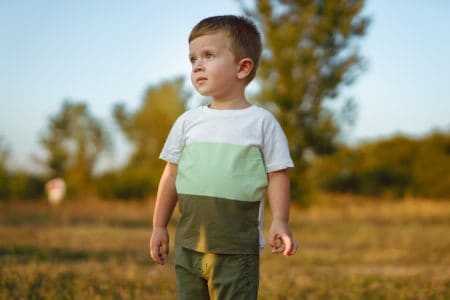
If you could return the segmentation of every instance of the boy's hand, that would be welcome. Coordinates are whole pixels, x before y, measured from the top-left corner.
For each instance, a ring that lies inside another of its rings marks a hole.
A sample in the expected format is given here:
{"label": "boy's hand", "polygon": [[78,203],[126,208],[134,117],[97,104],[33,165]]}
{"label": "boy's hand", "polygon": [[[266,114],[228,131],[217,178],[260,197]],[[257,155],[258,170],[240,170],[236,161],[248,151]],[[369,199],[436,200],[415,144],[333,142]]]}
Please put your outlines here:
{"label": "boy's hand", "polygon": [[288,226],[287,222],[278,220],[273,220],[272,224],[269,231],[269,243],[272,249],[272,253],[279,253],[283,252],[283,254],[287,256],[291,256],[295,254],[297,250],[298,246],[296,242],[293,238]]}
{"label": "boy's hand", "polygon": [[167,229],[164,227],[158,227],[154,228],[149,242],[150,254],[152,258],[156,263],[160,265],[164,265],[164,259],[168,256],[169,250],[169,237]]}

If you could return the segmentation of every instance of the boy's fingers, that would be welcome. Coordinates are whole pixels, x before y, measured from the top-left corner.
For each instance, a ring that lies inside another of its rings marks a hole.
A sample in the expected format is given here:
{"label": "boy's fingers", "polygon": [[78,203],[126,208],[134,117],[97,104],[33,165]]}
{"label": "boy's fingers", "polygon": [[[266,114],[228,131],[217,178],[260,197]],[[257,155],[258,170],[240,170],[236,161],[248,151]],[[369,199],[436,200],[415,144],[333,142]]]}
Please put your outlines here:
{"label": "boy's fingers", "polygon": [[168,244],[167,242],[163,242],[161,248],[160,247],[162,257],[167,257],[168,255],[169,249]]}
{"label": "boy's fingers", "polygon": [[289,254],[289,255],[293,255],[297,252],[298,248],[298,245],[296,241],[295,240],[293,241],[294,245],[293,248]]}
{"label": "boy's fingers", "polygon": [[284,244],[286,245],[283,253],[284,255],[288,255],[288,254],[292,249],[292,239],[288,236],[284,236],[283,239]]}
{"label": "boy's fingers", "polygon": [[161,264],[158,251],[154,248],[152,246],[151,253],[151,257],[156,263]]}
{"label": "boy's fingers", "polygon": [[284,251],[285,247],[284,245],[280,245],[279,247],[272,247],[272,253],[282,253]]}
{"label": "boy's fingers", "polygon": [[286,252],[285,250],[284,255],[291,256],[295,254],[297,250],[298,247],[296,241],[292,239],[288,239],[288,243],[290,244],[290,247],[286,247]]}
{"label": "boy's fingers", "polygon": [[277,247],[275,242],[272,238],[272,240],[269,240],[269,244],[271,247],[273,253],[275,251]]}
{"label": "boy's fingers", "polygon": [[154,261],[159,264],[162,265],[164,264],[164,262],[161,256],[160,250],[160,246],[158,245],[151,245],[151,256]]}
{"label": "boy's fingers", "polygon": [[272,248],[272,253],[280,253],[284,251],[285,247],[283,241],[279,235],[275,235],[272,240],[270,244]]}
{"label": "boy's fingers", "polygon": [[293,243],[293,245],[294,243],[293,248],[288,255],[290,256],[294,255],[297,251],[298,249],[298,245],[296,241],[294,239]]}
{"label": "boy's fingers", "polygon": [[275,245],[275,241],[276,235],[270,234],[269,232],[269,240],[268,242],[270,246],[274,247]]}

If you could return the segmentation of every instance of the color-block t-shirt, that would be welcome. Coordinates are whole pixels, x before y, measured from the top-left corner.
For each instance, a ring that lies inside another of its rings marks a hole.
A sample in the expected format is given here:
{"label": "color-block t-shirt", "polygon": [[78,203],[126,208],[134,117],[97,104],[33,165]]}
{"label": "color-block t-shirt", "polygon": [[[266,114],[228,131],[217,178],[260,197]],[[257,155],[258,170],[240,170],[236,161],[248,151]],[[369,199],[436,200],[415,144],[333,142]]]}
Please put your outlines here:
{"label": "color-block t-shirt", "polygon": [[264,194],[268,181],[267,173],[293,167],[286,137],[279,124],[270,112],[257,106],[253,105],[247,108],[235,110],[217,110],[204,106],[187,111],[176,120],[170,132],[160,156],[164,160],[178,165],[176,183],[180,212],[175,241],[177,245],[197,251],[227,254],[236,254],[257,253],[264,244],[261,232]]}

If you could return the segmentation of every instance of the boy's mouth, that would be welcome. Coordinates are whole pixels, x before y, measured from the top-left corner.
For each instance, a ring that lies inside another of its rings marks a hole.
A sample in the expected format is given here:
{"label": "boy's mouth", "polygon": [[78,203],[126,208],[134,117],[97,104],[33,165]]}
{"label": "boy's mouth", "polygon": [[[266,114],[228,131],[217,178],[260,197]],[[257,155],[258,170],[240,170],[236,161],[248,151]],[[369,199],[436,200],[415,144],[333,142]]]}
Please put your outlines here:
{"label": "boy's mouth", "polygon": [[207,80],[207,78],[205,77],[198,77],[195,82],[197,83],[195,84],[199,84]]}

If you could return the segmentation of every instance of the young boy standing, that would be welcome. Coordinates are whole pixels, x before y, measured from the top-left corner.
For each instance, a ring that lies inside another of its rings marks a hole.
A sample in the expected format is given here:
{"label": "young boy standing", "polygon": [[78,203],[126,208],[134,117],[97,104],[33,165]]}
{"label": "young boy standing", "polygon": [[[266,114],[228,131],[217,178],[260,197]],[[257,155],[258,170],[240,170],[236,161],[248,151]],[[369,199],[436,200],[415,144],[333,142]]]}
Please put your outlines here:
{"label": "young boy standing", "polygon": [[288,227],[290,191],[287,169],[294,167],[289,152],[287,140],[279,124],[270,112],[247,102],[244,94],[246,86],[254,78],[261,53],[261,38],[254,24],[244,17],[230,16],[218,16],[203,19],[193,29],[189,37],[189,54],[192,67],[191,80],[195,88],[201,95],[213,97],[209,105],[190,110],[181,115],[173,125],[160,156],[167,164],[160,180],[153,218],[153,230],[150,242],[151,258],[162,266],[168,253],[169,241],[167,225],[178,200],[181,215],[177,227],[175,242],[175,266],[179,299],[257,299],[259,277],[259,254],[264,242],[261,234],[264,194],[267,190],[273,218],[269,234],[269,242],[273,253],[283,253],[288,256],[295,254],[297,246]]}

